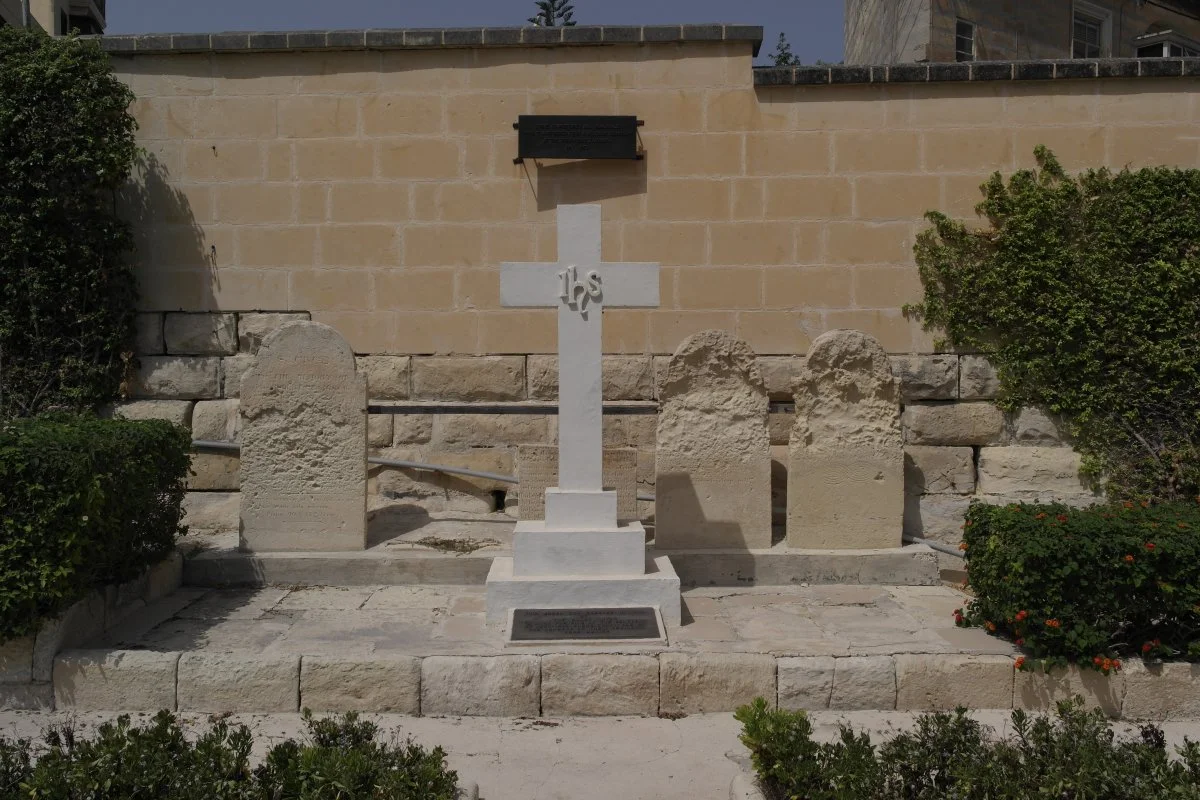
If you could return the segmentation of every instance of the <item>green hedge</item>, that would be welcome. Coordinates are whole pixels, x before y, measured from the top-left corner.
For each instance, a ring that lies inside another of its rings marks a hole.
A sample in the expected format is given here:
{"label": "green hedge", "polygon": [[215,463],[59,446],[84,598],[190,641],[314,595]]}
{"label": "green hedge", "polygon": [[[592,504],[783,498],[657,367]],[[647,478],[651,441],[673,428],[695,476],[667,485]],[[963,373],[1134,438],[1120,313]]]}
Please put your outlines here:
{"label": "green hedge", "polygon": [[817,742],[805,713],[770,709],[761,697],[734,715],[743,725],[741,740],[751,752],[753,766],[767,797],[776,800],[1028,800],[1032,798],[1128,800],[1200,797],[1200,745],[1185,741],[1172,759],[1161,730],[1148,724],[1136,736],[1120,741],[1100,710],[1083,711],[1081,698],[1059,704],[1057,716],[1029,715],[1019,709],[1011,714],[1013,734],[1001,739],[961,710],[920,716],[910,730],[877,747],[868,736],[843,725],[835,742]]}
{"label": "green hedge", "polygon": [[970,586],[976,596],[960,617],[960,624],[975,624],[1014,639],[1031,657],[1022,667],[1061,665],[1072,660],[1107,671],[1119,668],[1119,657],[1136,655],[1167,658],[1200,657],[1200,506],[1195,502],[1152,505],[1129,502],[1080,510],[1060,505],[972,505],[965,519],[964,534]]}
{"label": "green hedge", "polygon": [[102,726],[94,737],[84,740],[70,725],[49,730],[40,747],[27,740],[10,741],[0,738],[0,800],[127,800],[134,797],[173,800],[454,800],[457,790],[457,773],[446,768],[444,751],[440,747],[429,750],[411,741],[380,743],[378,726],[358,720],[355,715],[317,720],[305,712],[308,741],[288,740],[273,746],[258,769],[249,767],[254,736],[245,726],[232,727],[220,721],[194,735],[186,736],[174,715],[162,711],[144,726],[134,727],[127,715]]}
{"label": "green hedge", "polygon": [[169,553],[181,532],[181,506],[189,464],[190,434],[166,421],[125,421],[58,415],[0,422],[0,642],[35,632],[45,620],[56,617],[94,588],[128,580]]}
{"label": "green hedge", "polygon": [[127,111],[135,96],[113,73],[108,57],[95,43],[0,25],[0,375],[0,416],[31,416],[50,409],[86,409],[118,397],[123,380],[132,370],[136,285],[130,262],[134,244],[131,227],[117,215],[115,193],[127,183],[136,156],[135,121]]}

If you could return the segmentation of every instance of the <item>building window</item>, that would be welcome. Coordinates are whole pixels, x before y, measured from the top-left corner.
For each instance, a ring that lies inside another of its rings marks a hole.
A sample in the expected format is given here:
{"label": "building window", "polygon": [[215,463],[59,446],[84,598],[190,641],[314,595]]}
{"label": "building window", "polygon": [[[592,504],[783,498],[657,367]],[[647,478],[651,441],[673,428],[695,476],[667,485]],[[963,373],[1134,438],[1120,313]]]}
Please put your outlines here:
{"label": "building window", "polygon": [[965,62],[975,60],[975,27],[972,23],[959,19],[956,26],[956,61]]}
{"label": "building window", "polygon": [[1084,2],[1076,2],[1074,6],[1072,38],[1072,58],[1095,58],[1106,57],[1109,52],[1110,26],[1111,14],[1104,9]]}
{"label": "building window", "polygon": [[66,12],[60,12],[59,17],[59,35],[66,35],[70,33],[70,26],[69,17]]}
{"label": "building window", "polygon": [[1134,39],[1137,57],[1142,58],[1183,57],[1195,57],[1200,54],[1200,43],[1179,34],[1172,30],[1163,30],[1155,33],[1143,35]]}

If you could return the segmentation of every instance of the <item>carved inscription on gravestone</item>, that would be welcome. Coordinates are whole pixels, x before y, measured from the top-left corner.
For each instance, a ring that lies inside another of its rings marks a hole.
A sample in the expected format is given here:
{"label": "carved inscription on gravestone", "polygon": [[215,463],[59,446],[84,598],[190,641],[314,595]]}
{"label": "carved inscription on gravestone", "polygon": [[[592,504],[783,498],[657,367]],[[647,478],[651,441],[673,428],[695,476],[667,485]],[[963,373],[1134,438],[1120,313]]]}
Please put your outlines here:
{"label": "carved inscription on gravestone", "polygon": [[[558,486],[558,450],[555,446],[523,445],[518,448],[517,476],[519,480],[518,495],[519,520],[542,520],[545,516],[545,489]],[[630,448],[604,449],[602,469],[604,489],[617,491],[617,518],[622,521],[637,520],[639,516],[636,498],[636,482],[637,450]]]}
{"label": "carved inscription on gravestone", "polygon": [[263,341],[252,368],[242,378],[240,410],[242,417],[241,482],[241,548],[254,551],[312,550],[357,550],[365,548],[367,390],[365,376],[357,373],[352,349],[334,329],[316,322],[293,322],[280,327]]}

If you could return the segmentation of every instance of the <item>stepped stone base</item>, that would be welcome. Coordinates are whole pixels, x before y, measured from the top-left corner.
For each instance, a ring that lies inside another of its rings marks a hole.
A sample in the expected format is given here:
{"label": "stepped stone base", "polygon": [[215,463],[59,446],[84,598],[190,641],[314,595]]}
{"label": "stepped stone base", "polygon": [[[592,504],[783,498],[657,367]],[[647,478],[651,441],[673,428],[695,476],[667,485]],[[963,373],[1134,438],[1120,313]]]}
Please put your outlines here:
{"label": "stepped stone base", "polygon": [[647,558],[645,575],[571,576],[514,576],[512,558],[495,558],[487,578],[487,623],[492,626],[506,624],[511,610],[521,608],[579,608],[656,607],[666,624],[678,624],[681,617],[680,580],[668,557]]}

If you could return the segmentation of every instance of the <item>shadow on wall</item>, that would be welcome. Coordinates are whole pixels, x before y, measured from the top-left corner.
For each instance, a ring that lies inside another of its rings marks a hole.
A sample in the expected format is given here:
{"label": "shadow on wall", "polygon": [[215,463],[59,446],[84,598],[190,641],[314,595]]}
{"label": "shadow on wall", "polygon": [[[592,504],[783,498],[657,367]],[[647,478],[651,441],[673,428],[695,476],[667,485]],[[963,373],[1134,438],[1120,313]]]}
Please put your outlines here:
{"label": "shadow on wall", "polygon": [[648,159],[655,155],[649,153],[640,161],[613,160],[573,161],[550,164],[535,161],[535,168],[531,172],[528,161],[524,166],[526,178],[536,199],[538,211],[551,211],[560,205],[590,203],[622,197],[630,197],[645,194],[647,190]]}
{"label": "shadow on wall", "polygon": [[661,550],[664,544],[685,549],[701,548],[738,549],[749,549],[740,522],[709,518],[704,507],[712,505],[703,501],[690,474],[671,472],[658,475],[656,483],[656,513],[658,517],[672,520],[674,528],[687,532],[686,539],[678,543],[656,544]]}
{"label": "shadow on wall", "polygon": [[135,265],[139,294],[139,309],[146,311],[186,310],[193,311],[215,309],[219,283],[215,267],[219,254],[215,243],[209,243],[193,212],[191,199],[181,190],[171,185],[169,170],[154,153],[143,153],[136,164],[130,182],[118,193],[118,214],[133,226],[136,246]]}

